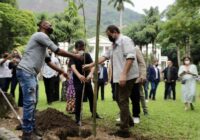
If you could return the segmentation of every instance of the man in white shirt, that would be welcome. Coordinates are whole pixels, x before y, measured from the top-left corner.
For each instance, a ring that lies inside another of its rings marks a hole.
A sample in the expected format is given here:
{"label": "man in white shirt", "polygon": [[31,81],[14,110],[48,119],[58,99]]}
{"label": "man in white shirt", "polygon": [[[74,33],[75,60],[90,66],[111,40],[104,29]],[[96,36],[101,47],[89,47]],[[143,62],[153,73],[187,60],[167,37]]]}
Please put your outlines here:
{"label": "man in white shirt", "polygon": [[[99,62],[100,64],[109,59],[111,59],[112,66],[113,82],[114,83],[116,83],[116,93],[117,97],[116,98],[120,111],[120,121],[121,119],[120,129],[114,133],[112,134],[125,138],[130,137],[129,127],[134,125],[133,122],[129,109],[129,99],[134,83],[139,76],[139,72],[137,60],[136,55],[136,51],[132,40],[128,37],[121,34],[119,28],[114,25],[111,25],[107,27],[106,33],[108,37],[108,38],[113,44],[113,46],[109,48],[103,56],[99,58]],[[95,65],[93,63],[84,66],[86,67],[83,68],[89,68]]]}
{"label": "man in white shirt", "polygon": [[[45,63],[44,64],[43,68],[42,66],[42,71],[41,71],[43,78],[45,89],[47,99],[47,103],[50,105],[54,100],[55,95],[53,95],[58,93],[55,93],[56,89],[55,86],[55,82],[58,75],[58,72],[54,70]],[[58,59],[52,56],[52,51],[50,50],[48,50],[49,55],[51,59],[51,62],[58,66],[59,67],[60,67],[60,63],[59,63]]]}

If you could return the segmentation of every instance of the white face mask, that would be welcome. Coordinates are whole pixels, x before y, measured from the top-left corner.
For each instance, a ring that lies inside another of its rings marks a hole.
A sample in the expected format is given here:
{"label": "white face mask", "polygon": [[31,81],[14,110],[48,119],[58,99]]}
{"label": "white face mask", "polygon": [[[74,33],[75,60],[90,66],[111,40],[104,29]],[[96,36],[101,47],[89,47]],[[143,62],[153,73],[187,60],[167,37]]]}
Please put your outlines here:
{"label": "white face mask", "polygon": [[191,61],[187,60],[185,61],[184,61],[186,65],[189,65],[191,63],[189,62]]}

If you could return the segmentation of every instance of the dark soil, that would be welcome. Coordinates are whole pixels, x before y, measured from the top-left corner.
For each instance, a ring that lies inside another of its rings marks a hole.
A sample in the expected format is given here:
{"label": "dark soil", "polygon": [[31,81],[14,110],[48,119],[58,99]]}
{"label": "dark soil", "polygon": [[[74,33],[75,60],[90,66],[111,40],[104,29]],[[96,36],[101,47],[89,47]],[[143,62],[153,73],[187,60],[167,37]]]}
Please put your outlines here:
{"label": "dark soil", "polygon": [[68,116],[63,113],[58,111],[58,110],[50,108],[46,109],[46,110],[36,113],[36,127],[41,131],[45,132],[45,131],[60,127],[64,128],[77,129],[78,129],[78,128],[75,122],[71,119],[72,118]]}
{"label": "dark soil", "polygon": [[49,109],[39,112],[36,113],[36,126],[39,131],[43,134],[47,133],[53,129],[54,135],[58,136],[61,140],[63,139],[63,140],[70,136],[71,137],[75,137],[79,136],[85,138],[91,135],[91,131],[89,129],[81,130],[81,135],[80,132],[79,128],[77,125],[74,120],[70,119],[72,118],[68,116],[63,113],[58,111],[58,110],[50,108],[47,108]]}
{"label": "dark soil", "polygon": [[[117,137],[113,135],[109,135],[110,133],[114,131],[115,130],[111,130],[108,128],[103,128],[97,127],[97,135],[96,137],[92,136],[91,129],[91,122],[85,121],[84,120],[83,125],[82,127],[78,127],[75,122],[72,118],[57,110],[55,109],[49,108],[45,110],[40,112],[40,111],[36,113],[36,126],[39,131],[42,132],[42,139],[45,140],[84,140],[82,139],[89,140],[147,140],[158,139],[153,137],[148,136],[144,136],[141,134],[137,134],[133,135],[132,134],[130,138],[123,138]],[[21,132],[23,131],[13,131],[16,126],[16,125],[20,123],[16,120],[18,119],[11,118],[13,119],[6,118],[8,119],[0,119],[0,127],[4,127],[10,130],[11,130],[18,136],[22,136]],[[161,139],[165,140],[169,140],[166,138],[161,138]]]}

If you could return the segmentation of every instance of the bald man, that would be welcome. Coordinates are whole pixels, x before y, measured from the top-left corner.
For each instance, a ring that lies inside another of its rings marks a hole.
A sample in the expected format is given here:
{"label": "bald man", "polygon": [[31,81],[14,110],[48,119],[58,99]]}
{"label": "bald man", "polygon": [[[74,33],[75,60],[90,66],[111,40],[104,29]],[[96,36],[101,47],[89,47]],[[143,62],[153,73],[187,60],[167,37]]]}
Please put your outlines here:
{"label": "bald man", "polygon": [[51,23],[47,21],[41,21],[38,25],[39,28],[37,32],[32,35],[28,43],[24,54],[17,68],[17,77],[22,88],[23,96],[23,123],[22,127],[23,131],[22,140],[36,140],[38,139],[36,135],[35,134],[35,112],[37,101],[38,94],[37,91],[37,84],[38,86],[37,79],[37,75],[40,71],[44,61],[46,62],[48,66],[62,74],[66,77],[67,77],[67,73],[66,73],[61,69],[51,62],[50,56],[48,54],[47,49],[49,49],[56,54],[61,56],[75,58],[75,59],[79,59],[82,57],[79,55],[73,54],[60,49],[50,40],[49,35],[53,33],[53,29]]}

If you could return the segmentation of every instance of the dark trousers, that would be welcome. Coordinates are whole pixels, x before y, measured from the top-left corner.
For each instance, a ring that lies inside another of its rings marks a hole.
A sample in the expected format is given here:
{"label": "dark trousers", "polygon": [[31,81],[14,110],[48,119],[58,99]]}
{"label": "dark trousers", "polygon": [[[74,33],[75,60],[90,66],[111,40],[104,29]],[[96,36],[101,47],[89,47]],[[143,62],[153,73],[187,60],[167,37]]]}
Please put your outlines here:
{"label": "dark trousers", "polygon": [[[19,83],[17,78],[14,74],[14,76],[12,76],[11,83],[11,88],[10,92],[13,97],[15,97],[15,90],[17,86],[18,82]],[[23,107],[23,98],[22,89],[20,85],[19,86],[19,91],[18,104],[19,107]]]}
{"label": "dark trousers", "polygon": [[150,81],[151,85],[151,89],[150,93],[149,98],[155,100],[156,93],[157,87],[159,83],[159,80],[154,80],[156,81]]}
{"label": "dark trousers", "polygon": [[[74,83],[75,91],[75,118],[77,122],[80,121],[81,105],[82,96],[83,84],[78,84]],[[89,101],[90,111],[92,114],[93,110],[93,91],[91,83],[87,83],[85,86],[85,90],[84,94],[86,98],[87,97]]]}
{"label": "dark trousers", "polygon": [[12,76],[11,83],[11,88],[10,92],[13,97],[15,97],[15,90],[18,83],[17,77],[16,76]]}
{"label": "dark trousers", "polygon": [[50,78],[47,78],[43,77],[43,78],[45,89],[47,99],[47,103],[52,103],[53,101],[54,88],[55,90],[54,86],[55,88],[54,82],[55,84],[54,80],[55,82],[54,77]]}
{"label": "dark trousers", "polygon": [[133,86],[133,87],[130,98],[132,102],[132,109],[133,117],[139,117],[140,111],[140,84],[139,83],[135,83]]}
{"label": "dark trousers", "polygon": [[132,116],[131,118],[129,107],[129,100],[133,87],[135,80],[133,79],[127,81],[125,86],[124,87],[120,87],[119,84],[116,84],[116,100],[118,105],[120,109],[120,116],[121,124],[120,128],[123,130],[128,131],[129,127],[129,124],[133,123]]}
{"label": "dark trousers", "polygon": [[59,89],[60,81],[59,75],[57,76],[55,76],[54,79],[54,90],[53,97],[53,101],[58,101],[59,99],[59,91],[60,87]]}
{"label": "dark trousers", "polygon": [[8,92],[9,86],[11,82],[11,78],[0,78],[0,87],[4,92]]}
{"label": "dark trousers", "polygon": [[144,87],[145,97],[146,101],[148,98],[148,93],[149,85],[149,81],[146,81],[143,86]]}
{"label": "dark trousers", "polygon": [[112,96],[113,101],[117,100],[116,99],[116,83],[113,83],[112,79],[110,83],[111,84]]}
{"label": "dark trousers", "polygon": [[99,88],[101,88],[101,100],[104,100],[104,88],[105,84],[103,79],[99,79],[98,82],[98,91],[97,100],[98,98],[99,92]]}
{"label": "dark trousers", "polygon": [[173,95],[173,100],[176,100],[176,91],[175,90],[176,82],[165,82],[165,92],[164,99],[168,99],[166,98],[170,97],[171,91],[172,89]]}

